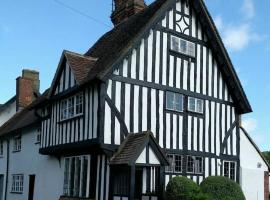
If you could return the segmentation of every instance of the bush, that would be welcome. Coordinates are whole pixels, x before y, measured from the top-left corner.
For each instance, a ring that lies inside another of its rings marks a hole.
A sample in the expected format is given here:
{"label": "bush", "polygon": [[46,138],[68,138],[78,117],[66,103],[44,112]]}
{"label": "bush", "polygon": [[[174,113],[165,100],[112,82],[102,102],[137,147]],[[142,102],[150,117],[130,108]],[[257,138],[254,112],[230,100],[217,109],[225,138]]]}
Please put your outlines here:
{"label": "bush", "polygon": [[203,193],[207,194],[208,196],[214,200],[245,200],[245,197],[240,186],[235,182],[231,180],[228,178],[220,176],[215,176],[217,177],[209,177],[204,180],[201,184],[200,186]]}
{"label": "bush", "polygon": [[202,193],[199,186],[191,180],[185,177],[175,177],[171,179],[166,188],[166,196],[167,200],[208,200],[208,198],[203,194]]}

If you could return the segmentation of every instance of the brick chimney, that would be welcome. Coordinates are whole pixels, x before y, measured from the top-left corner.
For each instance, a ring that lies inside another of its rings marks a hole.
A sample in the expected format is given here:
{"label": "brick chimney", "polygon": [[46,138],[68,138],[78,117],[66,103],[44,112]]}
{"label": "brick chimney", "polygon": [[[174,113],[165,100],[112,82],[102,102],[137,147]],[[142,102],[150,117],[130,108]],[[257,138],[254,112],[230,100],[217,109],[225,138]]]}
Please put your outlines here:
{"label": "brick chimney", "polygon": [[122,22],[126,20],[133,15],[139,12],[140,12],[146,8],[146,4],[145,4],[144,0],[113,0],[114,2],[114,10],[111,16],[111,19],[113,23],[115,26]]}
{"label": "brick chimney", "polygon": [[16,80],[16,110],[18,111],[24,108],[33,102],[36,98],[36,94],[40,93],[39,92],[40,83],[39,76],[39,72],[31,70],[26,69],[22,71],[22,76],[18,77]]}

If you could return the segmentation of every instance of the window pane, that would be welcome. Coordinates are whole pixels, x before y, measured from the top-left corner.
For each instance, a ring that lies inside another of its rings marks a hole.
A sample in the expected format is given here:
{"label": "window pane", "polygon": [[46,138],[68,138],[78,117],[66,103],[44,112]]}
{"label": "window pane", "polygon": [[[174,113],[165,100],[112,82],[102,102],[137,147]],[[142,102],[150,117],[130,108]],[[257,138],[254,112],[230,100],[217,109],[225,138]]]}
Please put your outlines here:
{"label": "window pane", "polygon": [[235,164],[236,163],[232,162],[230,164],[230,179],[235,180]]}
{"label": "window pane", "polygon": [[176,155],[175,156],[175,172],[182,172],[182,156]]}
{"label": "window pane", "polygon": [[187,161],[187,172],[189,173],[193,173],[194,171],[194,159],[190,156],[188,156]]}
{"label": "window pane", "polygon": [[193,56],[191,57],[195,57],[195,44],[191,42],[188,42],[188,55]]}
{"label": "window pane", "polygon": [[186,54],[187,52],[187,41],[183,40],[180,40],[180,52],[181,52]]}
{"label": "window pane", "polygon": [[203,173],[203,165],[202,158],[200,157],[196,157],[196,163],[195,172],[198,173]]}
{"label": "window pane", "polygon": [[171,49],[175,51],[179,52],[179,38],[173,37],[172,35],[171,40],[172,38],[171,45]]}
{"label": "window pane", "polygon": [[183,96],[179,94],[176,94],[175,97],[175,110],[177,111],[181,111],[179,112],[183,111]]}
{"label": "window pane", "polygon": [[191,98],[190,96],[189,101],[189,111],[191,111],[195,112],[196,106],[195,102],[196,102],[195,98]]}
{"label": "window pane", "polygon": [[229,177],[229,162],[224,162],[224,175],[225,177]]}
{"label": "window pane", "polygon": [[203,100],[199,99],[197,99],[197,110],[196,111],[200,113],[203,113]]}
{"label": "window pane", "polygon": [[172,110],[174,110],[174,93],[170,92],[167,92],[166,95],[166,108]]}
{"label": "window pane", "polygon": [[164,171],[169,172],[173,172],[174,159],[173,155],[167,155],[167,158],[170,164],[170,166],[166,166],[166,170]]}

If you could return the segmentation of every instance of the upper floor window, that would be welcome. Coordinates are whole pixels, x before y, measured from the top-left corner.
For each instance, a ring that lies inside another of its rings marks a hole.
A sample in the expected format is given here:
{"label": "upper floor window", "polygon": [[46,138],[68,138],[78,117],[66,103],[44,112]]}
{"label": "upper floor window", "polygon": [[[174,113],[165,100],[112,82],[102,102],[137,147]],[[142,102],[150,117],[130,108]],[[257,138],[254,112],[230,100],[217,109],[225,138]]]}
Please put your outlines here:
{"label": "upper floor window", "polygon": [[89,196],[87,196],[87,191],[89,188],[89,186],[87,186],[87,178],[90,172],[89,169],[90,169],[89,162],[89,156],[79,156],[77,157],[71,157],[65,158],[64,177],[64,194],[65,196],[74,197],[80,197],[84,198]]}
{"label": "upper floor window", "polygon": [[182,157],[181,155],[173,154],[168,154],[167,156],[169,163],[170,161],[170,166],[167,166],[166,168],[166,172],[177,173],[181,173],[182,171]]}
{"label": "upper floor window", "polygon": [[23,188],[24,176],[21,174],[14,174],[16,175],[12,175],[12,185],[11,192],[19,193],[23,193]]}
{"label": "upper floor window", "polygon": [[4,141],[0,140],[0,157],[3,156],[3,142]]}
{"label": "upper floor window", "polygon": [[174,111],[181,112],[183,111],[183,95],[171,92],[167,92],[166,95],[166,109]]}
{"label": "upper floor window", "polygon": [[21,136],[16,136],[15,138],[14,136],[13,145],[13,151],[16,152],[21,151]]}
{"label": "upper floor window", "polygon": [[192,156],[188,156],[187,159],[187,172],[190,173],[200,174],[203,173],[203,158],[201,157]]}
{"label": "upper floor window", "polygon": [[202,115],[203,111],[203,107],[204,103],[203,100],[191,97],[189,97],[188,100],[188,110],[192,112],[201,113]]}
{"label": "upper floor window", "polygon": [[195,44],[186,40],[173,36],[171,36],[171,50],[187,55],[193,57],[195,57]]}
{"label": "upper floor window", "polygon": [[236,162],[228,161],[224,161],[223,164],[223,175],[226,177],[230,178],[230,179],[235,181],[236,177]]}
{"label": "upper floor window", "polygon": [[83,93],[80,93],[76,95],[61,101],[61,120],[69,119],[80,115],[83,113]]}

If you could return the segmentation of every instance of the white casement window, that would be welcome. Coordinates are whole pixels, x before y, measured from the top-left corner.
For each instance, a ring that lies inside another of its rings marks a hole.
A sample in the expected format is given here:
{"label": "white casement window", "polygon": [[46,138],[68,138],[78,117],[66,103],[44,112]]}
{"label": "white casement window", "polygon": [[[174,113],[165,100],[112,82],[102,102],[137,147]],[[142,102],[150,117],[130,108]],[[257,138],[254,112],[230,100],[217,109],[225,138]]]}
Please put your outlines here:
{"label": "white casement window", "polygon": [[69,119],[74,117],[79,116],[83,114],[83,93],[80,93],[76,95],[68,98],[61,101],[61,120],[64,120]]}
{"label": "white casement window", "polygon": [[89,187],[88,182],[89,184],[90,164],[90,156],[79,156],[75,157],[71,157],[65,158],[64,180],[64,195],[69,197],[73,197],[88,198],[89,196],[89,190],[88,192]]}
{"label": "white casement window", "polygon": [[23,193],[24,178],[23,174],[16,174],[12,175],[12,185],[11,192],[18,193]]}
{"label": "white casement window", "polygon": [[195,57],[195,44],[186,40],[179,38],[180,37],[171,36],[171,50],[187,55],[193,57]]}
{"label": "white casement window", "polygon": [[4,156],[3,155],[3,142],[4,141],[0,140],[0,157]]}
{"label": "white casement window", "polygon": [[223,175],[226,177],[230,178],[230,179],[235,181],[236,179],[236,162],[230,161],[224,161],[223,164]]}
{"label": "white casement window", "polygon": [[181,155],[173,154],[168,154],[167,156],[169,163],[170,161],[170,166],[167,166],[165,170],[166,172],[173,173],[181,173],[182,171],[182,157]]}
{"label": "white casement window", "polygon": [[202,157],[192,156],[188,156],[187,159],[187,173],[189,173],[202,174],[203,172],[203,159]]}
{"label": "white casement window", "polygon": [[37,130],[36,140],[36,144],[40,144],[41,142],[41,130],[39,127]]}
{"label": "white casement window", "polygon": [[194,97],[189,97],[188,100],[188,109],[189,111],[198,113],[203,114],[204,101],[202,99],[192,98]]}
{"label": "white casement window", "polygon": [[183,110],[183,95],[176,93],[170,92],[166,92],[166,109],[169,110],[173,111],[182,112]]}
{"label": "white casement window", "polygon": [[16,136],[15,138],[14,136],[13,145],[13,151],[16,152],[21,151],[21,146],[22,148],[21,143],[21,136]]}

